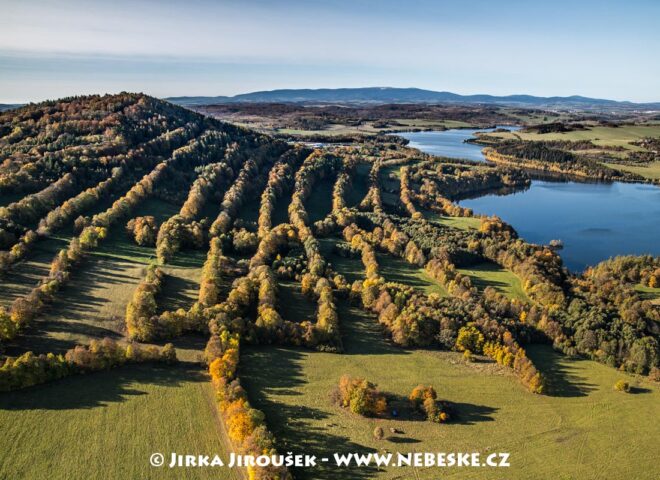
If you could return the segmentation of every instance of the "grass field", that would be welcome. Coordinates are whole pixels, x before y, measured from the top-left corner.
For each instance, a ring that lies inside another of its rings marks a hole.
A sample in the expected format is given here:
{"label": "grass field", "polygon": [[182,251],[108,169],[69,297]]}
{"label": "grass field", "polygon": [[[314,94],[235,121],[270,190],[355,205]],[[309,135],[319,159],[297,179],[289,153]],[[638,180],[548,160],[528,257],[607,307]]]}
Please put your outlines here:
{"label": "grass field", "polygon": [[[286,348],[249,347],[242,350],[240,375],[253,403],[265,411],[269,426],[276,436],[280,450],[329,456],[333,452],[481,452],[510,452],[511,468],[488,470],[488,479],[529,479],[532,471],[535,479],[654,479],[656,445],[652,440],[657,433],[656,420],[660,412],[660,393],[655,386],[640,384],[632,395],[616,392],[611,388],[617,380],[628,376],[595,362],[567,360],[547,347],[530,347],[529,353],[550,381],[549,395],[539,396],[528,393],[512,375],[491,362],[463,363],[458,353],[399,349],[385,342],[375,319],[342,303],[340,310],[346,353],[341,355]],[[330,394],[342,373],[365,377],[390,394],[402,414],[400,419],[368,419],[354,415],[332,404]],[[354,468],[349,472],[324,465],[317,468],[293,470],[296,478],[307,479],[390,479],[485,478],[483,469],[396,469]],[[418,383],[433,384],[441,398],[452,402],[457,414],[452,422],[441,425],[413,420],[405,415],[406,397]],[[372,432],[378,424],[386,431],[386,440],[373,440]],[[404,433],[390,435],[390,426]]]}
{"label": "grass field", "polygon": [[326,260],[331,263],[335,270],[339,273],[345,276],[348,282],[352,283],[357,280],[364,280],[364,271],[360,258],[347,258],[338,254],[333,250],[336,244],[348,245],[347,242],[337,238],[323,238],[319,240],[321,252]]}
{"label": "grass field", "polygon": [[280,282],[278,293],[279,312],[283,319],[299,323],[305,320],[309,320],[314,324],[316,312],[316,304],[303,295],[300,287],[300,283],[296,282]]}
{"label": "grass field", "polygon": [[506,295],[524,302],[530,301],[522,288],[521,279],[512,272],[493,263],[488,262],[462,269],[458,269],[458,271],[471,277],[473,284],[481,291],[489,286]]}
{"label": "grass field", "polygon": [[[569,132],[559,133],[548,133],[546,134],[515,132],[515,134],[524,140],[537,141],[564,140],[576,141],[579,140],[591,140],[594,144],[602,146],[619,146],[632,151],[641,151],[644,149],[629,143],[640,139],[644,137],[660,137],[660,124],[654,124],[652,125],[626,125],[615,128],[600,126],[595,126],[585,130],[577,130]],[[495,136],[502,138],[513,138],[514,133],[490,133],[484,135]]]}
{"label": "grass field", "polygon": [[367,163],[359,163],[357,166],[354,174],[352,178],[352,187],[349,191],[347,198],[347,204],[351,207],[357,206],[364,198],[368,192],[369,188],[369,174],[371,167],[371,165]]}
{"label": "grass field", "polygon": [[403,165],[392,165],[381,168],[379,175],[381,185],[387,190],[393,189],[398,192],[400,188],[400,171]]}
{"label": "grass field", "polygon": [[429,210],[421,210],[427,220],[435,222],[445,226],[461,229],[479,229],[481,222],[478,217],[457,217],[445,216]]}
{"label": "grass field", "polygon": [[309,197],[305,203],[305,207],[308,213],[310,223],[322,220],[332,211],[332,197],[333,187],[336,176],[334,176],[323,181],[316,183]]}
{"label": "grass field", "polygon": [[660,288],[654,288],[638,285],[634,288],[640,293],[640,295],[643,299],[648,300],[656,304],[660,304]]}
{"label": "grass field", "polygon": [[[475,126],[466,122],[451,120],[404,119],[396,119],[392,121],[401,125],[392,125],[382,128],[374,126],[372,122],[367,122],[362,125],[356,126],[341,124],[328,124],[326,128],[319,130],[309,130],[290,128],[280,128],[274,129],[276,133],[291,135],[340,135],[363,134],[375,134],[381,132],[387,132],[404,130],[419,129],[427,130],[451,128],[467,128]],[[258,123],[243,126],[256,127],[266,131],[273,130],[267,123]]]}
{"label": "grass field", "polygon": [[639,165],[631,165],[611,163],[604,163],[604,165],[613,168],[620,170],[626,171],[637,174],[643,177],[656,180],[660,179],[660,161],[656,161],[643,166]]}
{"label": "grass field", "polygon": [[155,452],[164,453],[167,463],[172,452],[195,454],[218,454],[226,460],[228,450],[221,434],[222,425],[216,413],[211,384],[198,365],[160,366],[146,365],[130,366],[91,375],[71,377],[60,381],[0,396],[0,422],[3,426],[3,434],[0,438],[0,478],[8,480],[18,479],[51,480],[118,478],[135,479],[197,479],[218,478],[233,480],[240,478],[238,470],[154,468],[149,465],[149,456]]}
{"label": "grass field", "polygon": [[[118,225],[110,230],[108,238],[99,245],[72,274],[70,279],[47,311],[35,320],[35,327],[26,333],[12,349],[13,354],[28,349],[38,352],[61,352],[81,343],[88,343],[91,339],[109,337],[118,339],[123,336],[125,325],[125,310],[148,265],[156,260],[154,247],[140,247],[128,238],[122,225]],[[188,308],[197,298],[199,276],[205,259],[205,251],[182,251],[164,269],[167,275],[159,305],[161,311],[178,308]],[[61,235],[36,244],[38,251],[28,261],[19,263],[3,283],[4,287],[0,293],[0,299],[5,306],[19,295],[27,293],[48,271],[48,266],[58,249],[64,248],[70,236]],[[179,210],[178,206],[155,199],[147,201],[136,210],[134,216],[153,215],[160,224]]]}
{"label": "grass field", "polygon": [[447,293],[443,286],[428,275],[424,268],[409,263],[403,259],[388,255],[381,254],[377,254],[380,273],[387,281],[402,283],[415,288],[427,294],[434,293],[446,297]]}

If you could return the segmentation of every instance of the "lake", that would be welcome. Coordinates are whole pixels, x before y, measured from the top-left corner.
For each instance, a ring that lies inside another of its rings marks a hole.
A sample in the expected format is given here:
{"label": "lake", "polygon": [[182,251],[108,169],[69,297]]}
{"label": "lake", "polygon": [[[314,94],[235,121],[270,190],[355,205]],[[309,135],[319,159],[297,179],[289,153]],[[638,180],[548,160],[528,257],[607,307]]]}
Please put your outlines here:
{"label": "lake", "polygon": [[500,196],[491,194],[458,202],[463,206],[471,208],[476,212],[490,215],[495,214],[514,227],[522,238],[533,243],[545,244],[554,239],[562,240],[564,247],[559,252],[570,271],[578,271],[612,256],[627,254],[647,254],[660,255],[660,188],[648,184],[556,182],[533,180],[530,188],[524,191]]}
{"label": "lake", "polygon": [[[459,158],[485,163],[486,159],[482,152],[483,146],[470,143],[464,143],[466,139],[474,138],[474,134],[479,131],[486,132],[494,130],[495,129],[451,129],[443,131],[409,132],[398,133],[395,135],[405,138],[410,142],[408,146],[419,150],[429,154],[454,158]],[[521,127],[503,126],[496,127],[516,131]]]}
{"label": "lake", "polygon": [[[476,198],[459,201],[461,205],[471,208],[477,213],[491,215],[495,214],[514,227],[522,238],[532,243],[545,244],[554,239],[562,241],[564,246],[559,252],[570,271],[582,271],[586,266],[595,264],[612,256],[628,254],[645,254],[660,255],[660,188],[648,184],[559,182],[543,180],[533,180],[529,189],[504,195],[488,194]],[[409,133],[402,136],[411,140],[411,146],[430,154],[456,158],[478,159],[473,149],[481,150],[480,146],[462,142],[475,130]]]}

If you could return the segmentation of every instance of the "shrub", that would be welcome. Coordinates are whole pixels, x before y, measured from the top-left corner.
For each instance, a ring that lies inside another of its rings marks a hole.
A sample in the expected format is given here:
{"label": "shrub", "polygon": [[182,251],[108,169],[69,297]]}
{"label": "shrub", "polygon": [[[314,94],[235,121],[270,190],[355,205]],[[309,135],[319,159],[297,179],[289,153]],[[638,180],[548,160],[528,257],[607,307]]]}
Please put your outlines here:
{"label": "shrub", "polygon": [[630,392],[630,383],[624,380],[620,380],[615,383],[614,388],[617,391],[624,392],[626,393]]}
{"label": "shrub", "polygon": [[484,336],[474,325],[468,325],[460,328],[456,342],[456,349],[459,351],[468,351],[479,354],[483,352]]}
{"label": "shrub", "polygon": [[75,374],[104,370],[129,363],[152,362],[173,363],[177,361],[176,352],[172,344],[167,344],[161,349],[155,346],[142,346],[138,344],[121,344],[109,338],[101,340],[94,340],[88,345],[79,345],[67,351],[65,355],[45,354],[37,355],[32,352],[27,352],[18,357],[8,357],[0,365],[0,391],[9,391],[24,388],[58,379]]}
{"label": "shrub", "polygon": [[377,390],[376,385],[362,378],[353,378],[348,375],[344,375],[340,379],[335,395],[336,400],[340,407],[349,409],[354,413],[364,416],[374,416],[383,414],[386,411],[387,403],[385,396]]}
{"label": "shrub", "polygon": [[437,423],[441,423],[449,419],[449,415],[445,412],[444,412],[437,401],[437,393],[432,386],[419,385],[413,389],[409,397],[409,399],[414,410],[425,414],[428,421]]}
{"label": "shrub", "polygon": [[152,216],[144,216],[140,217],[137,217],[129,221],[126,226],[126,230],[129,237],[135,241],[135,243],[141,246],[155,246],[158,232],[158,226],[154,217]]}
{"label": "shrub", "polygon": [[158,267],[152,265],[148,267],[145,277],[138,285],[130,302],[128,303],[126,311],[126,322],[128,337],[133,340],[148,341],[152,340],[158,335],[157,328],[157,319],[156,315],[157,309],[156,296],[161,290],[164,274]]}

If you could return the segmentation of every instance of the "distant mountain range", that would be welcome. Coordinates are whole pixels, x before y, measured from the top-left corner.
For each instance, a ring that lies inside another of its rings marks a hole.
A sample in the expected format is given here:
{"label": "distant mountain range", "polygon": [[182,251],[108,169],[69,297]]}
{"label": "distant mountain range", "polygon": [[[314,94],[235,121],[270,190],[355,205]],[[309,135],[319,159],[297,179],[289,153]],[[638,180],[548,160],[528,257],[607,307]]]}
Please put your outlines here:
{"label": "distant mountain range", "polygon": [[21,104],[1,104],[0,102],[0,112],[16,108],[17,108],[23,105]]}
{"label": "distant mountain range", "polygon": [[449,92],[440,92],[415,88],[368,87],[364,88],[315,89],[284,89],[268,91],[261,91],[231,96],[218,96],[214,97],[196,96],[170,97],[165,99],[173,103],[186,106],[232,103],[361,103],[383,104],[388,103],[449,103],[472,104],[493,104],[529,107],[554,107],[587,109],[591,108],[598,109],[614,108],[660,110],[660,103],[637,103],[591,98],[580,96],[558,97],[542,97],[527,95],[496,96],[483,94],[475,95],[461,95]]}

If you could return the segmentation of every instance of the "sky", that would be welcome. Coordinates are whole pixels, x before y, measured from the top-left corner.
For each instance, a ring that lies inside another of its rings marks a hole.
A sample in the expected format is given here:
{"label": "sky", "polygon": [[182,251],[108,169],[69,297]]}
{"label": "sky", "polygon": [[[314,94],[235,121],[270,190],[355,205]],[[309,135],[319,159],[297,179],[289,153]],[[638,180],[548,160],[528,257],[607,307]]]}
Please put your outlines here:
{"label": "sky", "polygon": [[191,95],[225,95],[282,88],[325,88],[378,86],[415,87],[466,94],[578,95],[641,102],[660,101],[660,0],[597,1],[589,0],[518,1],[370,0],[184,0],[0,0],[0,103],[21,103],[81,94],[138,91],[159,97]]}

